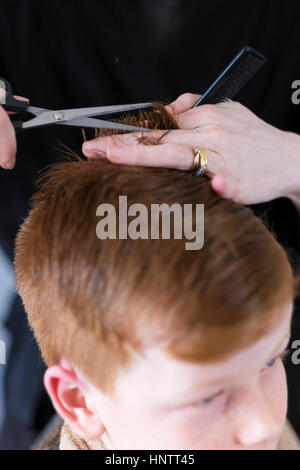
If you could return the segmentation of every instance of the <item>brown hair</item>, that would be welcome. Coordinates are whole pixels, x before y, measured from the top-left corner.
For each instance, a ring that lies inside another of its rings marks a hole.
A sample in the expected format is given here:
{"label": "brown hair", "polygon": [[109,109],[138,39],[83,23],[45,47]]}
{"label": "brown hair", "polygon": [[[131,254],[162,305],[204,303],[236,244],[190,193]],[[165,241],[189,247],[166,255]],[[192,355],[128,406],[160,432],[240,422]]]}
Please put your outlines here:
{"label": "brown hair", "polygon": [[[67,161],[51,166],[40,181],[41,187],[32,200],[32,208],[17,237],[15,264],[18,289],[45,361],[49,365],[58,363],[62,357],[76,366],[100,388],[106,391],[112,390],[118,370],[130,364],[132,350],[142,353],[144,348],[155,346],[161,347],[174,357],[192,361],[214,361],[222,359],[254,342],[275,327],[282,315],[284,305],[296,295],[294,277],[285,252],[262,221],[256,217],[251,209],[230,200],[221,199],[211,188],[209,180],[206,176],[196,177],[189,172],[175,170],[116,165],[104,159],[86,160],[80,158],[76,161]],[[96,236],[96,208],[101,203],[109,203],[117,207],[119,195],[127,195],[128,204],[143,203],[149,210],[151,203],[205,204],[205,235],[203,248],[197,251],[185,250],[186,239],[113,239],[99,240]],[[162,106],[156,105],[156,109],[144,116],[150,126],[169,129],[178,126]],[[145,126],[140,117],[128,121]]]}

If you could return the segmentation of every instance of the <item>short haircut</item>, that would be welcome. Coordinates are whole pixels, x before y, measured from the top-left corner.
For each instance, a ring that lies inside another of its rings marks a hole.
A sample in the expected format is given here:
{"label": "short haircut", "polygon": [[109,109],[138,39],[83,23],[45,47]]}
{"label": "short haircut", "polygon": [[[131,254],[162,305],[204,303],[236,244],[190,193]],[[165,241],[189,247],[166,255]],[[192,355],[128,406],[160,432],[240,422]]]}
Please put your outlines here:
{"label": "short haircut", "polygon": [[[211,362],[223,359],[255,342],[278,324],[284,304],[296,296],[296,282],[287,255],[263,220],[257,217],[249,207],[220,197],[213,191],[208,176],[197,177],[190,172],[171,169],[149,168],[113,164],[105,159],[78,159],[55,164],[46,171],[32,200],[32,207],[17,236],[15,262],[17,286],[44,359],[48,366],[58,363],[63,358],[69,361],[103,391],[112,391],[117,374],[131,363],[133,350],[142,355],[145,348],[158,346],[173,357],[196,362]],[[126,195],[128,204],[142,203],[148,208],[154,203],[204,204],[205,225],[204,246],[199,251],[185,250],[186,239],[112,239],[100,240],[96,235],[97,216],[96,209],[100,203],[109,203],[117,207],[119,195]],[[157,105],[157,109],[146,116],[152,127],[167,129],[177,126],[166,111]],[[137,123],[140,118],[131,118],[130,123]]]}

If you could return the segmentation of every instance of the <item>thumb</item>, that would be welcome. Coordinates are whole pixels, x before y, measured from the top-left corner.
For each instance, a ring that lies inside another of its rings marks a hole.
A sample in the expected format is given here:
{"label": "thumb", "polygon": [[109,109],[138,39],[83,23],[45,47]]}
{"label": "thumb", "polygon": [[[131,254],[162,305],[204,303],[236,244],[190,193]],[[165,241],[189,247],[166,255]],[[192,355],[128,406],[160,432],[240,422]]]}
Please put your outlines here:
{"label": "thumb", "polygon": [[11,123],[7,113],[0,105],[0,166],[6,169],[13,169],[15,162],[16,149],[17,145],[16,140],[14,128]]}
{"label": "thumb", "polygon": [[166,106],[165,107],[171,114],[176,115],[180,114],[192,108],[193,106],[198,100],[202,95],[195,94],[189,93],[185,93],[180,95],[177,99]]}
{"label": "thumb", "polygon": [[241,197],[240,185],[238,180],[229,179],[224,176],[220,174],[218,174],[213,177],[211,181],[211,185],[214,191],[221,197],[226,199],[230,199],[238,203],[247,204],[248,202],[245,197]]}
{"label": "thumb", "polygon": [[[29,99],[21,96],[15,95],[13,95],[14,98],[21,101],[25,101],[29,103]],[[17,114],[16,112],[12,111],[8,111],[8,114]]]}
{"label": "thumb", "polygon": [[224,176],[222,175],[215,175],[211,180],[211,185],[214,191],[221,197],[226,197],[226,181]]}

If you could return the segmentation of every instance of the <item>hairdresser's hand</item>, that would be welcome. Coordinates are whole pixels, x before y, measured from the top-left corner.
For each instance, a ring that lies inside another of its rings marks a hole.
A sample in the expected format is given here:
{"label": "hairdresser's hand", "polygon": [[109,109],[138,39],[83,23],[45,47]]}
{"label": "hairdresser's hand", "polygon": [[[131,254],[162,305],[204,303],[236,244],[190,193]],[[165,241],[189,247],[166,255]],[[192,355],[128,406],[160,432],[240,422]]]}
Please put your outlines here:
{"label": "hairdresser's hand", "polygon": [[[17,148],[15,132],[14,128],[10,121],[8,114],[14,114],[12,113],[7,113],[0,104],[0,166],[5,169],[11,169],[15,166],[16,150]],[[13,96],[17,99],[24,101],[30,101],[25,98],[18,96]]]}
{"label": "hairdresser's hand", "polygon": [[[106,156],[112,162],[124,164],[176,168],[186,170],[191,168],[193,161],[192,146],[203,147],[206,151],[208,158],[208,166],[207,175],[211,177],[211,185],[219,195],[246,204],[251,204],[263,202],[280,197],[290,197],[300,209],[300,136],[279,130],[263,121],[240,103],[230,101],[214,105],[203,105],[196,108],[191,108],[200,96],[186,93],[166,107],[176,116],[180,129],[171,131],[161,139],[159,145],[146,145],[137,143],[137,137],[142,136],[141,132],[97,138],[83,145],[83,152],[88,157]],[[160,138],[166,131],[155,130],[143,135]]]}

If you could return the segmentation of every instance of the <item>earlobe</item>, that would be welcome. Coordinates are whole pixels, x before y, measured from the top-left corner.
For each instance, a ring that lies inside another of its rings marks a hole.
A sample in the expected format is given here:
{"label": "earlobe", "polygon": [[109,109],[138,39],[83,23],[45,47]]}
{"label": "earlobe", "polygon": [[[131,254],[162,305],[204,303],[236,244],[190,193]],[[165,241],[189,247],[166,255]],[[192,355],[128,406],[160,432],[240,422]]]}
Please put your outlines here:
{"label": "earlobe", "polygon": [[62,417],[81,438],[88,440],[93,440],[98,438],[105,432],[105,428],[98,414],[86,404],[92,400],[87,400],[88,392],[82,387],[82,378],[79,378],[76,373],[72,368],[66,368],[61,365],[56,365],[47,369],[44,376],[44,383],[53,405],[58,414]]}

